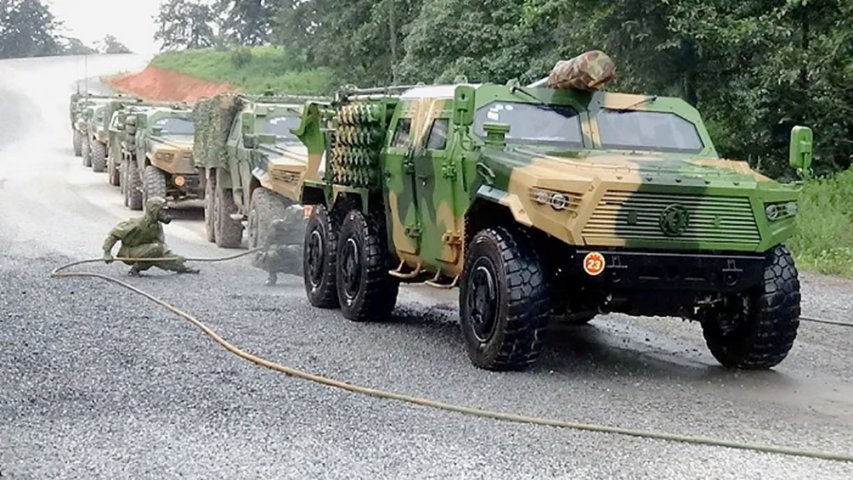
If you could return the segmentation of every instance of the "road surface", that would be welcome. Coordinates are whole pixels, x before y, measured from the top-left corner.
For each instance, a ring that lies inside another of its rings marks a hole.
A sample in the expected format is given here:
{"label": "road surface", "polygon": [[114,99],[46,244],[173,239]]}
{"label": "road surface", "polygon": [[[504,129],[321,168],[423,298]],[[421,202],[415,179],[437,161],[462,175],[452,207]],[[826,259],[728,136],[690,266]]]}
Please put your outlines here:
{"label": "road surface", "polygon": [[[354,395],[293,379],[250,365],[222,350],[188,324],[130,294],[98,281],[48,279],[50,269],[64,262],[99,256],[104,235],[114,224],[131,215],[103,174],[93,174],[72,156],[67,104],[75,79],[83,78],[81,58],[0,61],[0,454],[1,478],[506,478],[757,478],[853,478],[853,464],[823,461],[491,421]],[[772,372],[730,372],[719,367],[705,348],[698,325],[675,319],[600,317],[589,327],[553,331],[544,358],[529,372],[495,373],[474,369],[464,354],[453,293],[438,295],[422,288],[404,288],[394,319],[385,323],[353,324],[333,312],[309,308],[300,279],[288,276],[275,288],[262,287],[266,274],[238,262],[204,266],[198,278],[158,274],[132,282],[201,317],[234,343],[273,360],[346,381],[482,408],[625,427],[848,453],[853,452],[853,370],[850,366],[851,331],[829,325],[804,324],[790,357]],[[816,316],[849,321],[853,282],[804,275],[804,311]],[[204,241],[200,213],[188,210],[166,229],[173,250],[190,256],[219,256],[225,253]],[[142,66],[138,57],[92,57],[89,76]],[[121,275],[127,267],[97,265],[98,271]]]}

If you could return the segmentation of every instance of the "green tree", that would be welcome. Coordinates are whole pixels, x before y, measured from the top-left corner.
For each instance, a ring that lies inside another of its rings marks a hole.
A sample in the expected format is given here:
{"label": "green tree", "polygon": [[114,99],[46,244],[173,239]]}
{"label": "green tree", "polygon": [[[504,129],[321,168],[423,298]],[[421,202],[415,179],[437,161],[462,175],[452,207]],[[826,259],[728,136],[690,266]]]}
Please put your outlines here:
{"label": "green tree", "polygon": [[111,35],[107,35],[102,42],[103,44],[102,52],[106,54],[128,54],[133,52],[129,48],[119,41],[115,36]]}
{"label": "green tree", "polygon": [[70,37],[65,37],[63,40],[63,53],[67,55],[88,55],[97,53],[97,50],[86,45],[78,38]]}
{"label": "green tree", "polygon": [[197,0],[168,0],[161,5],[156,21],[158,25],[158,30],[155,35],[155,40],[163,41],[163,49],[205,48],[212,46],[214,41],[214,34],[213,25],[216,19],[212,8],[207,4]]}
{"label": "green tree", "polygon": [[223,18],[222,27],[222,33],[234,44],[246,46],[253,46],[264,45],[269,41],[272,16],[277,2],[270,0],[219,0],[217,7]]}
{"label": "green tree", "polygon": [[62,50],[59,37],[56,32],[60,25],[48,8],[41,0],[0,0],[0,58],[26,57],[52,55],[60,54]]}

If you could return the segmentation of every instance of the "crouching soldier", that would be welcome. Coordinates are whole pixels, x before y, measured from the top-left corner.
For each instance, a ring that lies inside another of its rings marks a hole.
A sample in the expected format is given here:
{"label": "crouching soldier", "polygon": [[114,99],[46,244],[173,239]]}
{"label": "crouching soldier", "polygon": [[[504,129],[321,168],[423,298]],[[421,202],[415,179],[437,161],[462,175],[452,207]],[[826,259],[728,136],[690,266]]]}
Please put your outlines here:
{"label": "crouching soldier", "polygon": [[108,235],[103,245],[104,261],[109,264],[113,261],[112,250],[116,243],[121,242],[117,257],[140,259],[173,258],[173,260],[145,261],[123,261],[132,267],[127,275],[140,277],[140,273],[153,267],[182,274],[188,273],[196,274],[200,271],[186,266],[186,260],[173,254],[165,243],[165,238],[162,224],[168,224],[171,220],[167,213],[166,201],[158,196],[147,201],[145,212],[143,216],[125,221],[116,226]]}
{"label": "crouching soldier", "polygon": [[266,285],[273,286],[277,284],[277,275],[281,273],[302,276],[302,253],[306,224],[304,209],[300,206],[295,205],[287,208],[284,219],[277,219],[270,223],[269,232],[261,245],[262,249],[258,252],[253,260],[253,265],[268,272],[269,276]]}

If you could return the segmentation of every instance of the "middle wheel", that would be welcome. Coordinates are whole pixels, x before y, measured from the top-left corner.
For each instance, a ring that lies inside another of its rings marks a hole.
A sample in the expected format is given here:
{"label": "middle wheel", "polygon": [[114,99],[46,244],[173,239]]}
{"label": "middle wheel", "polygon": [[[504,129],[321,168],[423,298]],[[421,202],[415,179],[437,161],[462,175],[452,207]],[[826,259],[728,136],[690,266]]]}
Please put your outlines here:
{"label": "middle wheel", "polygon": [[368,222],[359,210],[351,210],[346,215],[342,223],[338,240],[336,258],[337,262],[336,279],[339,303],[345,318],[359,322],[383,319],[389,316],[395,306],[400,283],[389,274],[389,269],[386,240],[381,223],[373,221]]}

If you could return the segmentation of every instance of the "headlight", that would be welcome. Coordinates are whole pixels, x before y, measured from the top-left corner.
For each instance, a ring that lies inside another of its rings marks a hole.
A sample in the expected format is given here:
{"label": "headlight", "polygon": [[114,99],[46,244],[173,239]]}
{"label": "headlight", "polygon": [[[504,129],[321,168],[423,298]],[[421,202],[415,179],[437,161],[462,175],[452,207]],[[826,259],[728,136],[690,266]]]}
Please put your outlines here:
{"label": "headlight", "polygon": [[563,211],[571,208],[573,204],[573,200],[574,196],[572,194],[547,190],[545,189],[536,188],[531,190],[531,197],[533,201],[540,205],[550,205],[555,211]]}
{"label": "headlight", "polygon": [[775,221],[795,216],[798,212],[798,206],[796,202],[783,202],[785,203],[770,204],[765,207],[765,211],[767,218],[771,221]]}

